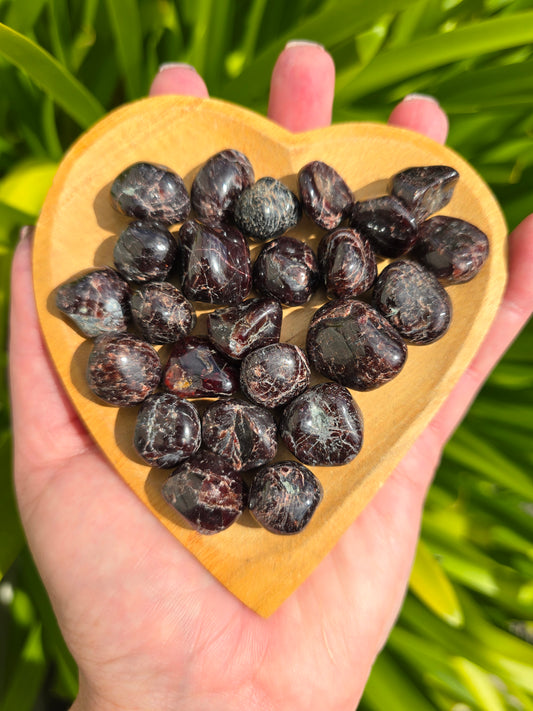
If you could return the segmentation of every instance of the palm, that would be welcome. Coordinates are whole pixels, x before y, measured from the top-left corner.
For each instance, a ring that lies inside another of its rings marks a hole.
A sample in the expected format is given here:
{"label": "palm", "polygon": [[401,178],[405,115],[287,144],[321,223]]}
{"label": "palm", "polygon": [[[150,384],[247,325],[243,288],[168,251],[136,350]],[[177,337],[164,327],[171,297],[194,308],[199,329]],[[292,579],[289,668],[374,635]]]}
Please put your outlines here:
{"label": "palm", "polygon": [[[30,241],[22,242],[15,255],[13,276],[11,366],[15,444],[15,480],[22,518],[31,546],[66,639],[81,669],[81,689],[94,708],[165,708],[220,709],[248,706],[261,708],[352,709],[363,688],[373,659],[386,637],[402,599],[417,538],[421,506],[443,444],[486,375],[531,312],[533,298],[528,280],[520,278],[533,259],[533,219],[528,219],[517,229],[512,243],[511,276],[504,304],[482,350],[438,415],[369,506],[305,583],[267,620],[261,619],[231,595],[181,546],[114,473],[81,426],[53,372],[40,335],[31,292]],[[444,140],[443,115],[435,104],[415,102],[401,104],[393,121]],[[300,125],[294,107],[285,115],[283,92],[293,97],[299,93],[280,69],[277,90],[274,81],[270,115],[294,129],[324,124],[326,120],[300,108]],[[333,76],[328,77],[328,87],[314,87],[319,97],[332,90]]]}

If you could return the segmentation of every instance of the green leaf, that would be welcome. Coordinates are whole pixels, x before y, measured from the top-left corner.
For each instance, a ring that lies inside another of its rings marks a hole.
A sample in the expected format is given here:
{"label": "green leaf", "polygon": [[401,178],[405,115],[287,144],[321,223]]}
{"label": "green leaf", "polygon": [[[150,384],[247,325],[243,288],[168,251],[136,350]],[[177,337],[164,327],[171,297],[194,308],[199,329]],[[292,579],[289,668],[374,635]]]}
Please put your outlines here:
{"label": "green leaf", "polygon": [[368,29],[388,12],[397,12],[411,4],[412,0],[374,0],[370,3],[366,0],[334,0],[324,4],[320,9],[283,33],[273,42],[254,60],[249,63],[240,75],[225,87],[224,96],[230,100],[251,105],[267,95],[271,72],[278,55],[288,41],[296,37],[318,42],[326,46],[331,47],[347,38],[351,38]]}
{"label": "green leaf", "polygon": [[0,23],[0,54],[23,71],[27,73],[30,78],[48,94],[83,128],[87,128],[96,121],[104,114],[104,110],[92,94],[55,59],[37,44],[6,26]]}
{"label": "green leaf", "polygon": [[24,212],[37,218],[45,197],[50,187],[57,168],[57,163],[38,159],[30,159],[18,165],[0,181],[0,201],[14,209]]}
{"label": "green leaf", "polygon": [[24,0],[24,3],[19,0],[13,0],[10,4],[6,19],[6,24],[16,30],[22,33],[27,33],[33,28],[48,0]]}
{"label": "green leaf", "polygon": [[529,500],[533,500],[533,484],[530,476],[511,459],[505,456],[487,441],[474,434],[463,425],[456,432],[454,436],[447,445],[445,451],[445,456],[462,466],[478,472],[491,480],[523,495]]}
{"label": "green leaf", "polygon": [[466,687],[472,692],[472,694],[483,711],[506,711],[506,708],[502,702],[501,697],[495,688],[489,675],[477,665],[463,657],[457,657],[452,663]]}
{"label": "green leaf", "polygon": [[9,432],[4,432],[0,447],[0,456],[2,464],[0,468],[0,490],[2,494],[0,498],[0,580],[10,567],[24,545],[24,534],[20,522],[13,489],[11,463],[11,440]]}
{"label": "green leaf", "polygon": [[31,627],[27,639],[6,692],[0,711],[33,711],[38,696],[46,674],[47,664],[42,647],[41,626],[38,622]]}
{"label": "green leaf", "polygon": [[352,101],[360,97],[404,80],[409,77],[418,75],[425,71],[457,61],[533,42],[533,11],[470,23],[456,29],[413,41],[409,45],[382,52],[363,70],[349,68],[340,72],[337,81],[337,99],[343,101]]}
{"label": "green leaf", "polygon": [[137,0],[107,0],[106,4],[115,41],[118,60],[126,87],[126,94],[129,100],[137,99],[143,94],[144,84],[142,80],[142,36],[139,9]]}
{"label": "green leaf", "polygon": [[453,626],[461,626],[464,622],[463,614],[453,586],[439,563],[423,541],[419,541],[413,567],[410,578],[410,587],[413,593],[419,597],[433,612]]}
{"label": "green leaf", "polygon": [[394,709],[394,711],[435,711],[435,706],[428,701],[422,690],[418,688],[398,665],[389,651],[384,650],[378,657],[374,665],[364,693],[363,702],[375,711],[383,711],[387,709]]}

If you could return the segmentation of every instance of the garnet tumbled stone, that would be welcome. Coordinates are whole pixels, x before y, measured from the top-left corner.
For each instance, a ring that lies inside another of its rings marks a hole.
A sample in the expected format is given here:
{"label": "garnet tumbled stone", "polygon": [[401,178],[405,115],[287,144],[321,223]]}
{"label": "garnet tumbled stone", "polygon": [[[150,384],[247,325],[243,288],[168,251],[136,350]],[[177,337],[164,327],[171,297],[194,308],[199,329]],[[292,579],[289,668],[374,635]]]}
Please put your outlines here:
{"label": "garnet tumbled stone", "polygon": [[417,223],[413,215],[409,210],[400,200],[392,196],[384,196],[355,203],[349,225],[354,228],[368,240],[376,253],[383,257],[398,257],[407,253],[413,246],[417,238]]}
{"label": "garnet tumbled stone", "polygon": [[251,265],[249,248],[242,234],[235,227],[211,222],[200,222],[189,220],[184,223],[179,232],[180,242],[180,265],[183,277],[182,290],[186,297],[192,300],[222,305],[226,304],[231,305],[241,303],[247,296],[251,286]]}
{"label": "garnet tumbled stone", "polygon": [[152,346],[136,336],[128,334],[110,334],[101,336],[96,339],[88,361],[87,380],[90,388],[100,398],[111,405],[124,406],[138,404],[157,389],[161,378],[161,364],[157,353]]}
{"label": "garnet tumbled stone", "polygon": [[249,507],[251,512],[254,517],[261,525],[272,533],[289,535],[299,533],[306,527],[322,499],[323,493],[321,484],[312,472],[300,463],[292,461],[285,461],[263,467],[255,474],[250,490]]}
{"label": "garnet tumbled stone", "polygon": [[441,281],[447,284],[455,284],[467,282],[476,276],[487,259],[489,252],[489,242],[487,236],[479,229],[469,222],[456,218],[444,216],[435,216],[420,225],[419,239],[411,255],[433,272]]}
{"label": "garnet tumbled stone", "polygon": [[187,336],[175,344],[172,349],[163,373],[163,384],[171,392],[182,397],[217,397],[221,395],[231,395],[238,389],[239,381],[238,370],[225,359],[211,344],[205,337]]}
{"label": "garnet tumbled stone", "polygon": [[311,363],[317,371],[329,378],[348,387],[363,391],[370,390],[382,385],[389,381],[401,371],[407,356],[407,348],[401,337],[380,313],[366,303],[350,298],[345,298],[327,303],[316,312],[311,322],[307,337],[307,351]]}
{"label": "garnet tumbled stone", "polygon": [[202,418],[202,435],[204,446],[224,458],[237,470],[248,470],[266,463],[275,456],[277,449],[277,427],[272,415],[266,408],[243,401],[231,399],[224,401],[219,401],[211,405],[205,412]]}
{"label": "garnet tumbled stone", "polygon": [[256,298],[245,302],[237,306],[218,309],[210,313],[207,318],[207,330],[209,338],[219,351],[232,359],[241,360],[250,352],[257,348],[279,342],[280,337],[282,321],[282,306],[276,299],[264,298]]}
{"label": "garnet tumbled stone", "polygon": [[156,393],[149,396],[142,404],[137,417],[134,434],[134,445],[136,450],[145,461],[152,466],[163,468],[173,467],[196,452],[201,444],[201,428],[200,419],[194,406],[187,401],[170,393]]}
{"label": "garnet tumbled stone", "polygon": [[283,236],[271,241],[263,247],[253,267],[253,286],[258,292],[276,298],[284,305],[302,305],[308,301],[319,284],[319,272],[317,260],[313,251],[308,245],[300,240],[287,236]]}
{"label": "garnet tumbled stone", "polygon": [[372,303],[405,340],[415,344],[428,344],[437,340],[447,332],[451,320],[452,308],[450,297],[434,275],[424,267],[414,262],[399,260],[391,263],[383,270],[378,278],[373,291]]}
{"label": "garnet tumbled stone", "polygon": [[234,218],[237,225],[246,235],[257,241],[266,241],[279,236],[289,229],[297,224],[301,216],[301,210],[298,198],[282,182],[271,177],[263,177],[250,187],[243,191],[235,203]]}
{"label": "garnet tumbled stone", "polygon": [[298,182],[303,211],[317,224],[328,231],[337,227],[350,214],[353,203],[352,193],[343,179],[332,167],[325,163],[317,160],[306,164],[300,171],[298,175]]}
{"label": "garnet tumbled stone", "polygon": [[412,167],[395,174],[389,181],[390,193],[400,199],[411,211],[416,220],[420,222],[441,209],[450,202],[460,174],[452,167],[440,165],[433,166]]}
{"label": "garnet tumbled stone", "polygon": [[109,268],[96,270],[61,285],[56,291],[56,304],[59,310],[69,317],[86,337],[94,337],[106,333],[113,333],[122,332],[127,330],[130,315],[130,287],[115,271]]}
{"label": "garnet tumbled stone", "polygon": [[372,287],[377,275],[377,269],[376,258],[368,240],[363,237],[353,228],[340,228],[324,236],[319,244],[318,259],[320,269],[328,294],[338,298],[345,296],[356,296],[363,293]]}
{"label": "garnet tumbled stone", "polygon": [[164,280],[173,266],[177,255],[177,244],[172,234],[162,226],[154,223],[136,221],[129,224],[119,236],[114,248],[113,256],[115,267],[127,281],[143,283],[155,280]]}
{"label": "garnet tumbled stone", "polygon": [[181,177],[164,166],[145,162],[138,162],[125,169],[114,181],[111,187],[111,201],[116,210],[125,215],[139,219],[155,221],[165,225],[171,225],[183,221],[187,216],[190,210],[190,199],[184,183]]}
{"label": "garnet tumbled stone", "polygon": [[241,388],[245,395],[258,404],[270,408],[274,408],[286,404],[308,387],[310,380],[310,369],[308,360],[305,354],[298,346],[287,343],[278,343],[254,350],[243,360],[241,365],[240,380]]}
{"label": "garnet tumbled stone", "polygon": [[193,182],[191,190],[191,199],[194,210],[200,218],[215,218],[219,220],[231,218],[235,201],[244,189],[252,185],[255,179],[253,168],[248,159],[243,153],[233,149],[226,149],[212,156],[199,171]]}
{"label": "garnet tumbled stone", "polygon": [[354,459],[361,449],[363,440],[363,420],[361,412],[347,388],[335,383],[321,383],[309,389],[295,399],[284,409],[280,426],[281,437],[291,452],[304,464],[324,466],[334,466],[343,465]]}
{"label": "garnet tumbled stone", "polygon": [[184,462],[176,469],[162,487],[162,494],[165,500],[179,512],[192,526],[198,532],[204,534],[213,534],[227,529],[243,512],[246,496],[244,484],[239,474],[223,459],[210,451],[200,451]]}
{"label": "garnet tumbled stone", "polygon": [[155,344],[174,343],[193,329],[196,323],[196,314],[192,305],[177,288],[168,282],[152,282],[140,287],[133,295],[131,299],[132,318],[137,329],[146,341]]}

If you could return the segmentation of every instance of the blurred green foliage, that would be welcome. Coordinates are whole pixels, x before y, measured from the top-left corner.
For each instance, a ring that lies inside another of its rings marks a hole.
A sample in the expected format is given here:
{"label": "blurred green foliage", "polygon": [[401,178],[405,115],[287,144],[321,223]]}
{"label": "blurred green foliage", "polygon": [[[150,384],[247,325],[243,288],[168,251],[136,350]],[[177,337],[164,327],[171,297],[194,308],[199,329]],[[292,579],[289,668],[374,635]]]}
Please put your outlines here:
{"label": "blurred green foliage", "polygon": [[[385,120],[396,102],[409,92],[432,93],[451,116],[450,144],[482,174],[500,201],[511,229],[533,209],[533,0],[268,0],[0,0],[0,336],[3,367],[0,371],[0,576],[0,711],[67,708],[77,689],[76,667],[63,642],[47,596],[25,545],[12,494],[8,389],[5,379],[9,266],[19,226],[33,223],[63,153],[81,132],[112,107],[145,95],[157,67],[165,61],[191,62],[205,78],[212,95],[264,112],[267,105],[270,74],[278,53],[290,38],[304,38],[320,42],[333,54],[338,72],[334,121]],[[447,448],[424,512],[422,535],[408,595],[397,624],[373,671],[360,708],[376,711],[465,711],[533,710],[533,328],[529,325],[500,364]]]}

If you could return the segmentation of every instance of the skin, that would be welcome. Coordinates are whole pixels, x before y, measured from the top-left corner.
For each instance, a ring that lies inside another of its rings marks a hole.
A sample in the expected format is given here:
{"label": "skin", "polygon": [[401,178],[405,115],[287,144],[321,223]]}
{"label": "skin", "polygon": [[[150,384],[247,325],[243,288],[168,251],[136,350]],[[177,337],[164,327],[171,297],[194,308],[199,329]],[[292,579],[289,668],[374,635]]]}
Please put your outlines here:
{"label": "skin", "polygon": [[[51,599],[63,634],[80,668],[80,693],[72,708],[76,711],[191,711],[227,711],[242,708],[275,711],[321,710],[353,711],[363,691],[374,658],[385,642],[403,600],[416,546],[423,503],[444,446],[488,374],[525,323],[533,310],[533,216],[527,217],[510,237],[510,275],[504,300],[483,346],[441,409],[378,494],[313,573],[269,619],[261,619],[228,592],[165,529],[109,467],[79,421],[65,395],[48,358],[38,326],[31,283],[31,233],[26,229],[14,256],[10,353],[16,492],[29,544]],[[272,119],[298,132],[330,123],[334,78],[333,60],[322,47],[298,43],[283,50],[273,71],[269,114]],[[447,119],[435,100],[416,96],[403,101],[393,112],[389,123],[413,129],[443,142],[446,138]],[[164,68],[155,79],[150,94],[185,93],[206,96],[205,84],[191,67],[173,66]]]}

